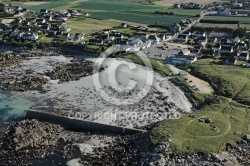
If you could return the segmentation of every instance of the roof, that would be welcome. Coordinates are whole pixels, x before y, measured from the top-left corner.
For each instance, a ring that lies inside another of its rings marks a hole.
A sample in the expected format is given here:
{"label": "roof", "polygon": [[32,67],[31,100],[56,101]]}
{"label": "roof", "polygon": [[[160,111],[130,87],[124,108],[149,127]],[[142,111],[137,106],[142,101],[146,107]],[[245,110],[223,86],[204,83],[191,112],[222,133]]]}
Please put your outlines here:
{"label": "roof", "polygon": [[227,45],[223,45],[221,48],[221,50],[226,50],[230,51],[232,48],[232,46]]}
{"label": "roof", "polygon": [[172,58],[174,59],[180,59],[193,60],[195,59],[195,56],[191,56],[182,55],[178,56]]}
{"label": "roof", "polygon": [[240,54],[241,57],[245,57],[249,56],[249,52],[245,51],[241,53]]}

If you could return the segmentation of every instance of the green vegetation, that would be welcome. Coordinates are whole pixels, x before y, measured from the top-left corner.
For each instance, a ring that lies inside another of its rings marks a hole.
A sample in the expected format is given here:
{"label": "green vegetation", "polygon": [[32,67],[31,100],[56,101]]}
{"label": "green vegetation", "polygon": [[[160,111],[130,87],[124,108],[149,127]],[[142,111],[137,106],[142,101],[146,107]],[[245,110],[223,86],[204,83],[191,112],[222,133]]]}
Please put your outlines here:
{"label": "green vegetation", "polygon": [[113,28],[115,26],[119,25],[120,24],[116,22],[111,20],[100,20],[89,18],[83,17],[79,17],[77,18],[73,18],[69,20],[66,24],[67,26],[71,28],[71,33],[83,33],[90,34],[94,32],[103,31],[101,30],[106,29]]}
{"label": "green vegetation", "polygon": [[[154,130],[151,136],[152,141],[156,143],[162,140],[170,139],[173,141],[172,148],[175,153],[179,154],[201,152],[205,152],[209,153],[216,152],[220,152],[225,149],[225,143],[235,144],[235,142],[240,140],[244,135],[240,135],[234,134],[238,131],[242,131],[245,133],[250,133],[250,112],[249,108],[243,106],[230,101],[230,100],[225,98],[221,98],[221,102],[218,104],[214,104],[210,106],[207,106],[199,111],[183,116],[179,119],[175,120],[169,120],[163,123],[159,128]],[[212,121],[212,123],[199,122],[201,118],[208,119]]]}
{"label": "green vegetation", "polygon": [[14,5],[19,5],[21,7],[26,8],[30,10],[40,11],[40,9],[49,9],[56,8],[68,5],[71,1],[72,3],[72,0],[62,0],[58,1],[52,1],[40,4],[34,5],[30,5],[19,2],[16,4]]}
{"label": "green vegetation", "polygon": [[243,38],[246,34],[246,28],[240,28],[236,29],[233,33],[233,34],[236,38],[237,35],[239,38]]}
{"label": "green vegetation", "polygon": [[250,70],[246,68],[243,68],[239,66],[232,66],[220,65],[214,62],[209,59],[204,59],[198,61],[192,65],[188,66],[192,70],[192,74],[200,78],[209,82],[210,84],[214,89],[216,94],[230,98],[231,98],[236,101],[243,104],[250,104]]}
{"label": "green vegetation", "polygon": [[[212,59],[202,59],[188,66],[180,67],[183,69],[192,69],[192,74],[204,80],[208,81],[215,91],[215,94],[220,95],[220,103],[206,105],[198,111],[183,116],[177,120],[170,120],[163,122],[161,126],[153,131],[151,137],[153,142],[156,143],[162,140],[171,139],[172,141],[172,149],[175,153],[179,154],[201,152],[213,153],[214,152],[221,152],[225,147],[226,143],[234,144],[235,142],[240,140],[244,135],[235,134],[238,131],[243,131],[243,133],[250,133],[250,110],[248,105],[250,104],[250,70],[239,66],[226,66],[217,64],[218,62]],[[196,93],[191,93],[182,77],[178,78],[177,76],[173,81],[182,88],[191,99],[201,99],[207,96],[191,96]],[[208,119],[212,121],[212,123],[205,123],[200,120]],[[239,62],[240,65],[243,62]]]}
{"label": "green vegetation", "polygon": [[206,16],[202,19],[205,20],[209,20],[224,21],[238,21],[242,24],[250,24],[250,17],[231,17],[227,16],[229,17],[223,16]]}
{"label": "green vegetation", "polygon": [[[128,53],[124,54],[112,55],[112,57],[116,57],[117,59],[117,57],[127,59],[137,64],[144,66],[148,66],[150,65],[143,63],[145,62],[149,62],[150,64],[151,65],[153,70],[158,73],[162,75],[163,76],[169,76],[171,74],[171,70],[168,67],[163,61],[150,58],[145,59],[146,60],[142,60],[145,58],[144,57],[140,57],[134,54],[126,54]],[[147,60],[149,59],[149,61]]]}
{"label": "green vegetation", "polygon": [[193,17],[199,15],[202,10],[200,9],[163,9],[165,10],[160,10],[160,12],[173,12],[175,16],[176,15],[185,16]]}

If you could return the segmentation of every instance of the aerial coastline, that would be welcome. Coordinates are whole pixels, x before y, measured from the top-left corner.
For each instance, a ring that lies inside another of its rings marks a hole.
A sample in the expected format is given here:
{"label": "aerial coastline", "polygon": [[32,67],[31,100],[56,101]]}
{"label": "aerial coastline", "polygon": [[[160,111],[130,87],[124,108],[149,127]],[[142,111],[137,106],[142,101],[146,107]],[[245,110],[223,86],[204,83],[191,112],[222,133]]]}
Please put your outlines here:
{"label": "aerial coastline", "polygon": [[84,165],[161,165],[249,165],[250,135],[249,125],[250,95],[249,67],[250,63],[249,2],[245,1],[210,2],[201,0],[194,2],[187,0],[180,1],[112,0],[86,0],[72,1],[66,0],[41,2],[35,1],[19,1],[3,0],[0,4],[0,121],[0,165],[65,165],[69,166]]}

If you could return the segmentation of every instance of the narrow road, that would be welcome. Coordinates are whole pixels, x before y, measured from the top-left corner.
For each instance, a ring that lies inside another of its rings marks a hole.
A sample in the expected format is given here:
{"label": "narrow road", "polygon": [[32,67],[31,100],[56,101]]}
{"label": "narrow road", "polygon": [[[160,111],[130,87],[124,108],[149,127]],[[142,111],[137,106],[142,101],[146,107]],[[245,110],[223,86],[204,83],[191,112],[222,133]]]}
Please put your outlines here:
{"label": "narrow road", "polygon": [[185,28],[185,29],[181,31],[177,34],[172,37],[169,41],[171,41],[177,38],[178,34],[180,34],[190,29],[191,29],[191,27],[200,21],[206,14],[206,10],[204,10],[200,12],[200,17],[196,20],[189,26]]}

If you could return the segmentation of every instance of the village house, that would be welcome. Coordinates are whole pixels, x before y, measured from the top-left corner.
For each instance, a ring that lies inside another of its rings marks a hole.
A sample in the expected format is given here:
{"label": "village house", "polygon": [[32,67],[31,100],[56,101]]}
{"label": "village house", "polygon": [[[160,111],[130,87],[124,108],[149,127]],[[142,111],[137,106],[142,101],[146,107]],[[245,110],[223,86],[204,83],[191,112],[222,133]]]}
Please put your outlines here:
{"label": "village house", "polygon": [[242,51],[240,54],[238,59],[246,61],[249,60],[249,51]]}
{"label": "village house", "polygon": [[129,45],[128,40],[120,38],[115,39],[115,42],[113,43],[120,45],[128,45],[128,43]]}
{"label": "village house", "polygon": [[208,40],[206,36],[201,36],[196,39],[195,40],[196,44],[202,44],[206,45],[208,42]]}
{"label": "village house", "polygon": [[40,14],[47,14],[48,12],[48,10],[46,9],[41,9],[40,12]]}
{"label": "village house", "polygon": [[186,35],[181,34],[177,36],[176,41],[179,42],[183,43],[187,43],[188,39],[188,36]]}
{"label": "village house", "polygon": [[171,57],[171,64],[177,65],[182,64],[184,65],[191,64],[196,61],[197,61],[197,58],[195,56],[191,56],[181,55],[182,56]]}
{"label": "village house", "polygon": [[174,25],[170,27],[171,31],[173,31],[175,33],[180,32],[182,28],[180,25],[180,24],[175,23]]}
{"label": "village house", "polygon": [[22,38],[25,40],[36,41],[38,39],[38,35],[33,33],[27,33],[23,34]]}
{"label": "village house", "polygon": [[147,39],[151,41],[151,43],[153,43],[158,44],[160,41],[160,37],[159,39],[156,35],[150,34],[152,35],[149,35]]}
{"label": "village house", "polygon": [[189,55],[191,53],[189,49],[182,49],[179,53],[178,51],[178,55]]}
{"label": "village house", "polygon": [[229,9],[225,9],[223,10],[219,10],[217,13],[217,15],[224,16],[230,16],[231,15],[231,11]]}
{"label": "village house", "polygon": [[3,12],[6,13],[10,13],[14,11],[15,10],[11,7],[4,7]]}
{"label": "village house", "polygon": [[205,32],[202,32],[196,31],[191,34],[193,37],[203,37],[201,36],[205,37],[206,36]]}
{"label": "village house", "polygon": [[226,52],[233,52],[233,46],[227,45],[222,45],[220,51],[221,53]]}
{"label": "village house", "polygon": [[92,45],[96,45],[100,46],[104,44],[104,41],[100,39],[89,39],[89,44]]}
{"label": "village house", "polygon": [[222,63],[226,65],[235,65],[237,63],[237,59],[233,57],[227,57],[222,59]]}
{"label": "village house", "polygon": [[128,27],[126,23],[122,23],[117,27],[122,28],[127,28]]}
{"label": "village house", "polygon": [[247,44],[245,42],[241,42],[237,44],[239,45],[238,46],[240,50],[247,49]]}
{"label": "village house", "polygon": [[192,33],[189,31],[185,31],[181,34],[184,35],[185,35],[189,37]]}

